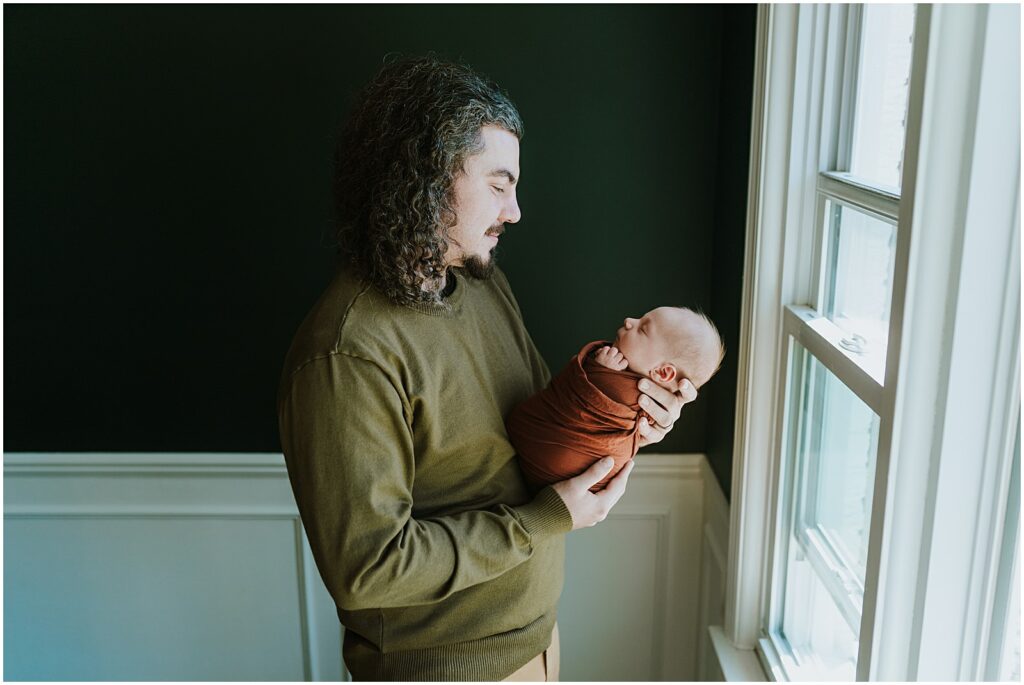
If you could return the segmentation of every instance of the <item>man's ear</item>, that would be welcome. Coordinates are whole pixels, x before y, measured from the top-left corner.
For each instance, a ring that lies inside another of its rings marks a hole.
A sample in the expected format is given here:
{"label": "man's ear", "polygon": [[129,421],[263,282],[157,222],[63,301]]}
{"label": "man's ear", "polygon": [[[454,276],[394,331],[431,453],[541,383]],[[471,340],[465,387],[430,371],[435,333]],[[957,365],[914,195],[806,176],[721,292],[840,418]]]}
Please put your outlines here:
{"label": "man's ear", "polygon": [[650,373],[652,378],[661,385],[666,385],[671,386],[678,377],[678,370],[670,363],[665,363],[660,366],[652,369]]}

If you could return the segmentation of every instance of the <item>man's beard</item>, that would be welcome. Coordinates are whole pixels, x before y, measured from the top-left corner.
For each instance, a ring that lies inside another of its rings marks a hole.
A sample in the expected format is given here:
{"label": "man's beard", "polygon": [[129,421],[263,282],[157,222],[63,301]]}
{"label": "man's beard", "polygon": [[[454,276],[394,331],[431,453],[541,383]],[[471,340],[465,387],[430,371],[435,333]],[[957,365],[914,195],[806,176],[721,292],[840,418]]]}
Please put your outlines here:
{"label": "man's beard", "polygon": [[486,261],[478,255],[473,255],[465,258],[463,267],[467,275],[478,280],[486,280],[492,277],[495,268],[497,245],[489,251],[489,259]]}
{"label": "man's beard", "polygon": [[[497,243],[489,252],[488,259],[486,262],[480,256],[474,255],[465,258],[464,263],[466,274],[475,279],[484,280],[491,278],[495,269],[496,254],[498,247]],[[486,235],[500,236],[505,232],[505,228],[504,224],[497,224],[487,231]]]}

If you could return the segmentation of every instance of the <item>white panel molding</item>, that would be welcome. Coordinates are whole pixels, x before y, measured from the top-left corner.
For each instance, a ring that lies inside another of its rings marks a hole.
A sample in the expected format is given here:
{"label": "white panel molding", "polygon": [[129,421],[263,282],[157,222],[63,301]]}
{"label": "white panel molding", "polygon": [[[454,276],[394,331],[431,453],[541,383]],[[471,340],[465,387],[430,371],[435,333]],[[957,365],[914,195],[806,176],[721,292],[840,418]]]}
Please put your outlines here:
{"label": "white panel molding", "polygon": [[701,465],[705,460],[704,454],[639,454],[636,459],[637,465],[634,473],[629,477],[632,484],[636,479],[655,478],[698,479],[703,478]]}
{"label": "white panel molding", "polygon": [[703,529],[705,538],[715,558],[715,564],[724,574],[727,570],[727,553],[729,541],[730,507],[716,477],[705,459],[701,464],[702,477],[705,487],[704,512],[704,522]]}
{"label": "white panel molding", "polygon": [[[196,519],[289,520],[293,522],[296,577],[304,679],[318,681],[339,678],[340,644],[330,628],[337,620],[333,605],[324,607],[322,586],[287,479],[283,455],[270,453],[241,454],[161,453],[5,453],[4,458],[4,521],[44,519]],[[342,663],[340,677],[350,680]]]}
{"label": "white panel molding", "polygon": [[699,590],[700,603],[698,624],[697,679],[701,681],[718,681],[724,678],[716,656],[710,632],[710,626],[720,626],[724,623],[725,601],[725,584],[728,567],[729,517],[729,504],[716,478],[706,460],[700,464],[704,489],[701,546],[701,564]]}
{"label": "white panel molding", "polygon": [[653,555],[656,560],[654,579],[646,589],[641,585],[638,590],[653,593],[652,602],[655,612],[652,621],[654,635],[664,637],[652,641],[650,658],[653,669],[654,680],[665,680],[665,674],[671,671],[671,664],[666,662],[665,655],[670,651],[670,632],[667,625],[667,609],[670,605],[671,588],[666,570],[668,566],[671,552],[671,543],[669,538],[671,511],[665,507],[616,506],[607,518],[614,521],[647,521],[653,523],[656,533],[657,546]]}
{"label": "white panel molding", "polygon": [[652,646],[653,678],[661,680],[692,680],[696,675],[697,614],[699,606],[700,530],[703,507],[702,500],[705,456],[701,454],[641,454],[636,457],[636,466],[625,495],[610,513],[608,519],[639,518],[655,519],[658,527],[658,543],[655,588],[655,634],[661,637]]}
{"label": "white panel molding", "polygon": [[4,454],[4,513],[6,518],[91,516],[96,517],[214,517],[295,519],[298,514],[287,480],[282,454],[108,454],[104,453],[54,454]]}
{"label": "white panel molding", "polygon": [[[639,454],[625,493],[602,524],[570,534],[567,540],[567,571],[587,569],[586,578],[568,576],[560,608],[563,652],[561,677],[566,680],[688,681],[696,677],[697,614],[699,605],[700,539],[703,505],[703,454],[645,454]],[[633,651],[627,660],[616,654],[616,640],[594,627],[607,625],[636,633],[636,638],[651,644],[634,643],[642,652]],[[612,602],[601,601],[607,591],[616,593]]]}
{"label": "white panel molding", "polygon": [[[179,520],[226,519],[291,521],[293,526],[298,613],[300,619],[303,676],[309,680],[350,679],[341,662],[337,617],[314,564],[289,485],[281,454],[117,454],[93,453],[51,454],[4,454],[4,512],[6,521],[37,520],[126,519]],[[698,642],[704,632],[699,623],[702,557],[710,557],[717,573],[724,576],[724,552],[728,538],[728,510],[703,454],[640,454],[626,493],[610,513],[609,521],[651,524],[656,547],[651,551],[649,576],[631,590],[653,607],[649,661],[651,677],[672,680],[691,680],[697,676]],[[592,530],[598,545],[614,551],[617,534],[612,526],[597,526]],[[599,606],[581,619],[608,623],[616,617],[601,615]],[[710,509],[707,501],[708,482],[715,488]],[[616,559],[612,553],[610,561],[628,565],[631,559]],[[712,511],[714,522],[708,525],[707,511]]]}

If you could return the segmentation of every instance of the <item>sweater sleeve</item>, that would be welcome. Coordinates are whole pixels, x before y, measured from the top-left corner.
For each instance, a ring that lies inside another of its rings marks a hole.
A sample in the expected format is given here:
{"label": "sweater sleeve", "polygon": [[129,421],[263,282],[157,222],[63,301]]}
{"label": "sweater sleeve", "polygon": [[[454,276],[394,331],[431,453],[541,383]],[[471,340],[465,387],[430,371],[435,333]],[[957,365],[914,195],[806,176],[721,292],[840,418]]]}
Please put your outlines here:
{"label": "sweater sleeve", "polygon": [[535,544],[548,537],[570,531],[573,523],[565,505],[554,489],[544,488],[530,503],[520,506],[497,505],[489,509],[419,519],[412,517],[415,462],[408,406],[400,390],[377,364],[340,352],[311,361],[293,373],[282,389],[278,411],[282,443],[293,493],[318,567],[328,590],[340,608],[350,610],[436,603],[465,588],[493,579],[530,558]]}

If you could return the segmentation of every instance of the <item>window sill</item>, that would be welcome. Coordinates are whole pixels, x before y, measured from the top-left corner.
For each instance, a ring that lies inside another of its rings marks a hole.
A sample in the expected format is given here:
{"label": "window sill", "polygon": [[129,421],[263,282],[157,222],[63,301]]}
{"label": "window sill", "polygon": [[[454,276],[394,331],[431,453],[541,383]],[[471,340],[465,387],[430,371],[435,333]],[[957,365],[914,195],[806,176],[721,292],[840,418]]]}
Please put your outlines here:
{"label": "window sill", "polygon": [[724,633],[721,626],[710,626],[708,629],[721,674],[726,682],[767,682],[768,680],[754,649],[741,649],[734,646]]}

